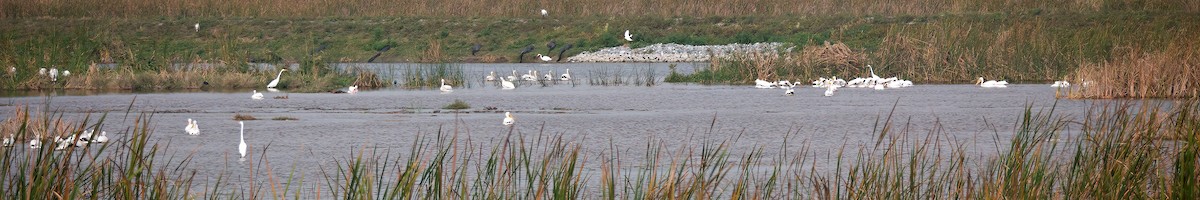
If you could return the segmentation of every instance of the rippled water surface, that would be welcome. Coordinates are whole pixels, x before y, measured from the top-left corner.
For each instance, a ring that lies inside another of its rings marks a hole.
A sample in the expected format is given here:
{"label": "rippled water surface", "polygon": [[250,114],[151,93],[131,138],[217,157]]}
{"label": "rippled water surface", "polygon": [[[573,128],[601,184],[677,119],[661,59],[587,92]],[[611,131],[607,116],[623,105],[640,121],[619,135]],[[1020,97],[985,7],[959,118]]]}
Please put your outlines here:
{"label": "rippled water surface", "polygon": [[[250,91],[183,91],[164,93],[109,93],[37,92],[17,94],[26,96],[0,98],[0,113],[7,117],[17,105],[41,106],[46,100],[45,95],[53,94],[51,107],[77,119],[88,113],[109,113],[105,125],[114,140],[123,139],[125,127],[131,127],[137,111],[153,113],[154,141],[170,145],[166,155],[193,155],[191,167],[198,170],[198,177],[223,173],[244,179],[242,166],[252,162],[237,162],[238,122],[232,119],[235,113],[251,115],[261,120],[246,121],[245,135],[255,157],[265,156],[277,173],[284,175],[293,167],[311,180],[320,180],[320,167],[332,168],[334,158],[344,159],[364,147],[375,147],[406,155],[419,134],[430,138],[440,130],[485,148],[509,135],[509,128],[501,125],[504,111],[513,112],[517,121],[512,133],[527,135],[561,135],[568,141],[583,144],[585,156],[597,157],[612,144],[622,149],[628,160],[623,165],[637,165],[648,141],[661,141],[668,147],[692,145],[702,142],[734,139],[730,146],[736,156],[758,146],[769,149],[766,154],[777,154],[779,148],[806,148],[814,152],[835,151],[839,148],[871,145],[877,122],[891,113],[898,126],[923,135],[937,122],[946,139],[966,144],[969,151],[981,155],[995,154],[995,146],[1003,146],[1027,105],[1036,110],[1047,109],[1055,103],[1055,90],[1046,85],[1012,85],[1007,88],[981,88],[971,85],[917,85],[913,87],[880,91],[861,88],[844,88],[831,97],[822,97],[823,89],[807,87],[799,88],[795,96],[785,96],[782,89],[756,89],[751,86],[676,84],[602,86],[589,84],[589,74],[619,71],[629,76],[650,71],[659,82],[670,70],[666,64],[495,64],[461,66],[470,86],[445,93],[430,89],[418,90],[387,88],[352,94],[266,92],[266,100],[250,100]],[[562,74],[569,67],[576,80],[571,82],[524,83],[514,90],[502,90],[477,78],[490,71],[554,70]],[[1070,118],[1081,118],[1092,101],[1058,100],[1056,114]],[[390,76],[402,78],[406,64],[367,66],[378,71],[391,70]],[[199,120],[200,136],[188,136],[183,130],[188,118]],[[472,108],[459,112],[440,109],[455,100],[466,101]],[[689,74],[695,68],[692,64],[680,64],[675,69]],[[269,120],[281,116],[297,118],[294,122]],[[124,114],[132,101],[133,114]]]}

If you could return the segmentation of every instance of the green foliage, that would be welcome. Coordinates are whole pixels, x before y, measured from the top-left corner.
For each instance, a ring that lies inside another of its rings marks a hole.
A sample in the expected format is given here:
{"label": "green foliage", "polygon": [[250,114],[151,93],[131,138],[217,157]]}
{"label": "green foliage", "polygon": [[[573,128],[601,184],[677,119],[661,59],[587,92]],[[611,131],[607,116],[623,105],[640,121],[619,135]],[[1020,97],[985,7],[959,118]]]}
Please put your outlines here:
{"label": "green foliage", "polygon": [[455,101],[443,107],[443,109],[451,109],[456,110],[469,109],[470,107],[470,105],[465,102],[461,100],[456,99]]}

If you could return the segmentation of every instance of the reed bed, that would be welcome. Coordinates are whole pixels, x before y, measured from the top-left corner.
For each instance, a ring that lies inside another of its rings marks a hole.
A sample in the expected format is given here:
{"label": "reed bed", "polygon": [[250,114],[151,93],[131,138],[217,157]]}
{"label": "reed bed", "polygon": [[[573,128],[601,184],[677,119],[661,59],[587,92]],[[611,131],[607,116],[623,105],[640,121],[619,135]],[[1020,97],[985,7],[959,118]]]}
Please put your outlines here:
{"label": "reed bed", "polygon": [[653,69],[648,67],[643,70],[635,70],[635,72],[628,74],[623,73],[623,69],[614,69],[605,67],[607,68],[589,70],[588,83],[589,85],[610,86],[625,86],[629,85],[638,86],[655,86],[659,81],[654,74]]}
{"label": "reed bed", "polygon": [[50,1],[19,1],[0,4],[5,17],[117,17],[131,18],[155,16],[168,17],[222,17],[235,16],[276,18],[332,16],[339,17],[439,16],[446,17],[538,17],[538,9],[547,9],[551,17],[592,16],[788,16],[796,15],[811,16],[840,15],[933,15],[947,13],[980,12],[1018,12],[1034,10],[1040,12],[1066,12],[1120,10],[1136,11],[1159,10],[1200,11],[1200,3],[1174,0],[1155,0],[1132,2],[1113,0],[1061,0],[1038,2],[1005,0],[997,1],[937,0],[927,1],[910,0],[894,1],[862,1],[848,2],[833,0],[821,0],[801,2],[783,0],[741,1],[692,1],[676,0],[656,1],[642,0],[625,2],[618,4],[591,1],[539,2],[509,0],[484,2],[461,0],[438,1],[434,2],[407,0],[398,1],[370,0],[346,2],[319,0],[286,1],[282,0],[259,0],[247,1],[213,0],[187,1],[177,0],[150,2],[125,0],[115,1],[92,1],[70,2]]}
{"label": "reed bed", "polygon": [[[609,143],[609,148],[596,151],[585,149],[580,143],[540,129],[525,133],[517,127],[502,131],[502,139],[474,143],[460,126],[419,135],[405,152],[365,146],[320,167],[321,177],[308,183],[290,177],[238,184],[217,176],[217,183],[204,185],[205,192],[191,190],[195,179],[186,158],[177,162],[156,157],[170,147],[147,142],[151,115],[140,115],[125,140],[68,151],[4,149],[0,165],[5,189],[0,194],[8,198],[246,198],[305,198],[324,197],[358,199],[469,198],[492,199],[575,199],[595,196],[606,199],[881,199],[885,198],[1040,199],[1147,199],[1190,198],[1200,193],[1200,159],[1196,156],[1200,149],[1200,100],[1178,102],[1128,102],[1097,105],[1079,122],[1056,115],[1053,107],[1042,110],[1025,109],[1011,134],[996,133],[996,139],[1005,140],[994,155],[975,156],[968,152],[970,141],[956,140],[936,123],[926,131],[912,130],[891,114],[878,118],[872,140],[865,144],[848,144],[839,149],[787,149],[791,137],[784,137],[781,147],[756,146],[751,149],[733,149],[739,134],[689,145],[674,145],[664,140],[649,140],[635,148],[644,148],[644,155],[628,155],[629,146]],[[270,163],[260,159],[253,169],[271,172]],[[83,126],[96,126],[84,119]],[[720,134],[709,128],[705,134]],[[309,188],[294,185],[315,185]]]}
{"label": "reed bed", "polygon": [[1196,71],[1200,64],[1200,51],[1195,43],[1175,43],[1160,51],[1150,51],[1139,48],[1129,48],[1128,51],[1116,52],[1111,60],[1093,63],[1083,63],[1075,72],[1076,77],[1072,80],[1072,84],[1080,84],[1068,96],[1072,98],[1195,98],[1200,97],[1200,72]]}
{"label": "reed bed", "polygon": [[404,76],[401,82],[403,87],[411,89],[432,88],[437,88],[441,86],[443,79],[445,83],[457,87],[464,87],[466,82],[462,64],[439,63],[441,64],[431,65],[406,66]]}

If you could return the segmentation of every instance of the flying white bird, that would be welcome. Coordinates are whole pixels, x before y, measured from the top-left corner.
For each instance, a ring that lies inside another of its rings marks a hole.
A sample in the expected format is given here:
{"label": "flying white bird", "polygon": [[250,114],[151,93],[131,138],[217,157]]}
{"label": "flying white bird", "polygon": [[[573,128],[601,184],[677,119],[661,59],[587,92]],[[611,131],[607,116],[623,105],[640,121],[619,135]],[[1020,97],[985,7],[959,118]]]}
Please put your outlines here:
{"label": "flying white bird", "polygon": [[502,124],[506,126],[509,126],[514,124],[515,123],[515,119],[510,112],[506,112],[505,114],[505,118],[503,120]]}
{"label": "flying white bird", "polygon": [[282,69],[277,75],[276,79],[275,79],[269,83],[268,83],[267,87],[270,88],[275,88],[277,85],[283,72],[287,71],[287,69]]}

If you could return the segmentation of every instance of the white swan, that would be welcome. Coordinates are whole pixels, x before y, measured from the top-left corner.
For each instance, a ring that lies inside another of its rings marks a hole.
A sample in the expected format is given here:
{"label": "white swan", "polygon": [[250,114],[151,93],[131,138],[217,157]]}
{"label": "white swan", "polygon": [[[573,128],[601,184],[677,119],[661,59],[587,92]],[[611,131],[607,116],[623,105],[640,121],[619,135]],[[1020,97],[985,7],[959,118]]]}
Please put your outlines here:
{"label": "white swan", "polygon": [[198,135],[200,130],[199,130],[198,126],[197,121],[193,120],[189,118],[188,120],[188,124],[185,128],[185,131],[190,135]]}
{"label": "white swan", "polygon": [[283,72],[287,71],[287,69],[281,69],[281,70],[277,75],[276,79],[275,79],[269,83],[268,83],[267,87],[270,88],[274,88],[277,86],[281,76]]}
{"label": "white swan", "polygon": [[517,75],[516,77],[516,70],[513,70],[511,75],[509,76],[507,76],[508,81],[512,81],[516,79]]}
{"label": "white swan", "polygon": [[634,36],[629,32],[631,31],[627,30],[624,33],[624,39],[630,42],[631,42],[633,41],[632,37]]}
{"label": "white swan", "polygon": [[109,139],[106,135],[106,131],[101,131],[100,135],[96,137],[94,141],[98,143],[104,143],[108,141]]}
{"label": "white swan", "polygon": [[355,94],[359,92],[358,86],[357,85],[353,85],[348,87],[347,93],[351,94]]}
{"label": "white swan", "polygon": [[1056,81],[1050,86],[1053,87],[1060,88],[1064,87],[1068,87],[1070,86],[1069,82],[1065,81]]}
{"label": "white swan", "polygon": [[565,81],[570,81],[572,78],[570,73],[570,69],[566,69],[566,72],[564,73],[560,76],[560,80]]}
{"label": "white swan", "polygon": [[253,90],[253,92],[252,99],[257,100],[262,100],[263,98],[263,94],[258,92],[255,90]]}
{"label": "white swan", "polygon": [[506,79],[501,79],[500,78],[501,82],[502,89],[507,90],[515,89],[515,86],[510,80]]}
{"label": "white swan", "polygon": [[828,97],[833,96],[835,91],[837,90],[839,86],[835,85],[829,85],[824,93],[824,96]]}
{"label": "white swan", "polygon": [[515,123],[515,119],[510,112],[505,112],[505,117],[503,120],[502,124],[506,126],[509,126],[514,124]]}
{"label": "white swan", "polygon": [[991,80],[985,81],[983,77],[978,77],[977,82],[976,84],[982,86],[980,87],[989,88],[1002,88],[1006,87],[1007,83],[1006,81],[999,81]]}
{"label": "white swan", "polygon": [[244,123],[243,121],[239,121],[240,129],[239,136],[240,142],[238,148],[239,153],[242,158],[244,158],[246,154],[247,149],[247,145],[244,140]]}
{"label": "white swan", "polygon": [[485,76],[484,80],[487,81],[495,81],[496,77],[495,75],[495,71],[492,71],[488,74],[490,75]]}
{"label": "white swan", "polygon": [[451,85],[446,84],[444,79],[441,79],[441,82],[440,91],[445,92],[452,92],[453,89]]}
{"label": "white swan", "polygon": [[3,147],[11,147],[14,143],[14,135],[10,133],[8,137],[3,138],[3,139],[2,143]]}
{"label": "white swan", "polygon": [[537,54],[537,57],[543,61],[546,62],[552,61],[553,59],[551,57],[540,54]]}

